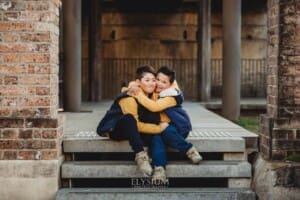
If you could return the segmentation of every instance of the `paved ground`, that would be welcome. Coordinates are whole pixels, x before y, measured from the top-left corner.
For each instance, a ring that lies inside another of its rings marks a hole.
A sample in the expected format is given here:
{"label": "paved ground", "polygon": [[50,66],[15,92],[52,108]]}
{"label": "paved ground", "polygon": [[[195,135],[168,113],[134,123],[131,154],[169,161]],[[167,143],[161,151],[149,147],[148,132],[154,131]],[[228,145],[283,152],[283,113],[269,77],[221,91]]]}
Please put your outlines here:
{"label": "paved ground", "polygon": [[[266,98],[244,98],[242,99],[241,100],[241,109],[244,110],[262,110],[266,109]],[[221,99],[213,99],[208,102],[199,103],[202,105],[206,107],[206,108],[213,109],[221,109],[222,103]]]}
{"label": "paved ground", "polygon": [[[190,116],[192,123],[193,127],[193,131],[190,135],[190,137],[253,137],[257,137],[257,135],[249,131],[226,119],[206,109],[198,102],[190,102],[186,101],[183,106]],[[82,108],[83,112],[77,113],[63,112],[61,113],[66,115],[65,135],[83,133],[95,133],[96,128],[99,121],[104,115],[111,105],[112,101],[103,101],[98,103],[83,103]]]}

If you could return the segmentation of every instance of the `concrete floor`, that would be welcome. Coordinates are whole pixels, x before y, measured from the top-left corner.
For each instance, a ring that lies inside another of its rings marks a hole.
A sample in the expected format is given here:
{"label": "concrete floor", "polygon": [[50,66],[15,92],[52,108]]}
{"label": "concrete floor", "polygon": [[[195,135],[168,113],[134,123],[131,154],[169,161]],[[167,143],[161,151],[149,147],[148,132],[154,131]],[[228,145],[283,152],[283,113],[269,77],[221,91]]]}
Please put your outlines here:
{"label": "concrete floor", "polygon": [[[257,137],[257,135],[224,118],[210,111],[205,108],[198,102],[192,102],[186,101],[182,107],[188,112],[192,122],[193,130],[189,137],[220,137],[224,136],[229,137]],[[66,120],[64,132],[66,136],[71,134],[86,133],[96,133],[96,128],[99,122],[111,105],[112,101],[102,101],[97,103],[90,103],[92,102],[82,104],[82,112],[77,113],[65,112],[60,113],[66,115]]]}

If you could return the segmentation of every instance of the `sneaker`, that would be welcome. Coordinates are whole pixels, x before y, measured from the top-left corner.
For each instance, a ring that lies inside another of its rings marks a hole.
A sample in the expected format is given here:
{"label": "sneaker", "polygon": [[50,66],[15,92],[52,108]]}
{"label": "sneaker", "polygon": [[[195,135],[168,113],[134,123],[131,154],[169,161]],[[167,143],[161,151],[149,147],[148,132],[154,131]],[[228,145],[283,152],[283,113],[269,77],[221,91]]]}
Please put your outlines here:
{"label": "sneaker", "polygon": [[143,151],[142,151],[138,153],[137,153],[135,157],[135,160],[137,164],[137,166],[140,172],[145,176],[151,176],[152,172],[152,168],[150,164],[150,160],[148,155],[147,152]]}
{"label": "sneaker", "polygon": [[158,167],[154,167],[154,173],[152,177],[152,184],[159,185],[166,183],[167,179],[166,181],[166,172],[164,168],[165,167],[159,166]]}
{"label": "sneaker", "polygon": [[199,153],[197,149],[195,147],[191,147],[187,152],[186,154],[189,159],[195,164],[199,164],[202,159],[202,157]]}

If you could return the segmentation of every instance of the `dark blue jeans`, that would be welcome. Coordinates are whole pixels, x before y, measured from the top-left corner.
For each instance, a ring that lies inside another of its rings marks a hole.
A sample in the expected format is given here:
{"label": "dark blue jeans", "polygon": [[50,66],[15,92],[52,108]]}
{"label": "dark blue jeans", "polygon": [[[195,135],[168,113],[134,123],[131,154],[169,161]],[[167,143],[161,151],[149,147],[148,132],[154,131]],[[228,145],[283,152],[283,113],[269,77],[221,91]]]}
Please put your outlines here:
{"label": "dark blue jeans", "polygon": [[134,152],[137,153],[143,151],[144,149],[143,147],[151,144],[152,135],[142,134],[138,133],[137,123],[135,119],[132,115],[128,114],[126,114],[117,122],[116,126],[112,132],[110,134],[110,138],[113,140],[118,140],[116,141],[124,140],[128,140]]}
{"label": "dark blue jeans", "polygon": [[166,152],[166,146],[168,146],[179,151],[179,152],[186,153],[192,146],[192,144],[187,142],[185,139],[187,137],[188,133],[184,135],[180,134],[174,125],[170,124],[160,135],[156,135],[152,137],[151,150],[152,162],[153,166],[161,166],[165,167],[167,163]]}

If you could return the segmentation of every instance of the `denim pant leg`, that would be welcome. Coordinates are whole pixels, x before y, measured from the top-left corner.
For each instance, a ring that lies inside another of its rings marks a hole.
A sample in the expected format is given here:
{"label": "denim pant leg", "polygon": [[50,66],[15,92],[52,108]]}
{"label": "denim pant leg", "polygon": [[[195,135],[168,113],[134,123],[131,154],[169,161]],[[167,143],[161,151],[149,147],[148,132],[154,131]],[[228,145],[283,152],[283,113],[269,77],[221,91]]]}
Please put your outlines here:
{"label": "denim pant leg", "polygon": [[111,139],[119,141],[120,140],[128,140],[130,145],[136,154],[144,150],[143,145],[144,147],[144,144],[141,136],[139,132],[138,133],[137,123],[135,119],[132,115],[128,114],[126,114],[118,121],[115,128],[113,132],[110,133],[110,137]]}
{"label": "denim pant leg", "polygon": [[161,166],[165,167],[167,163],[166,152],[166,146],[163,141],[161,135],[155,135],[152,137],[151,152],[152,160],[152,164],[154,167],[157,166]]}
{"label": "denim pant leg", "polygon": [[169,125],[161,134],[162,139],[165,144],[173,148],[174,149],[178,150],[181,152],[186,153],[192,146],[192,144],[187,142],[184,137],[180,134],[175,126],[171,125]]}

